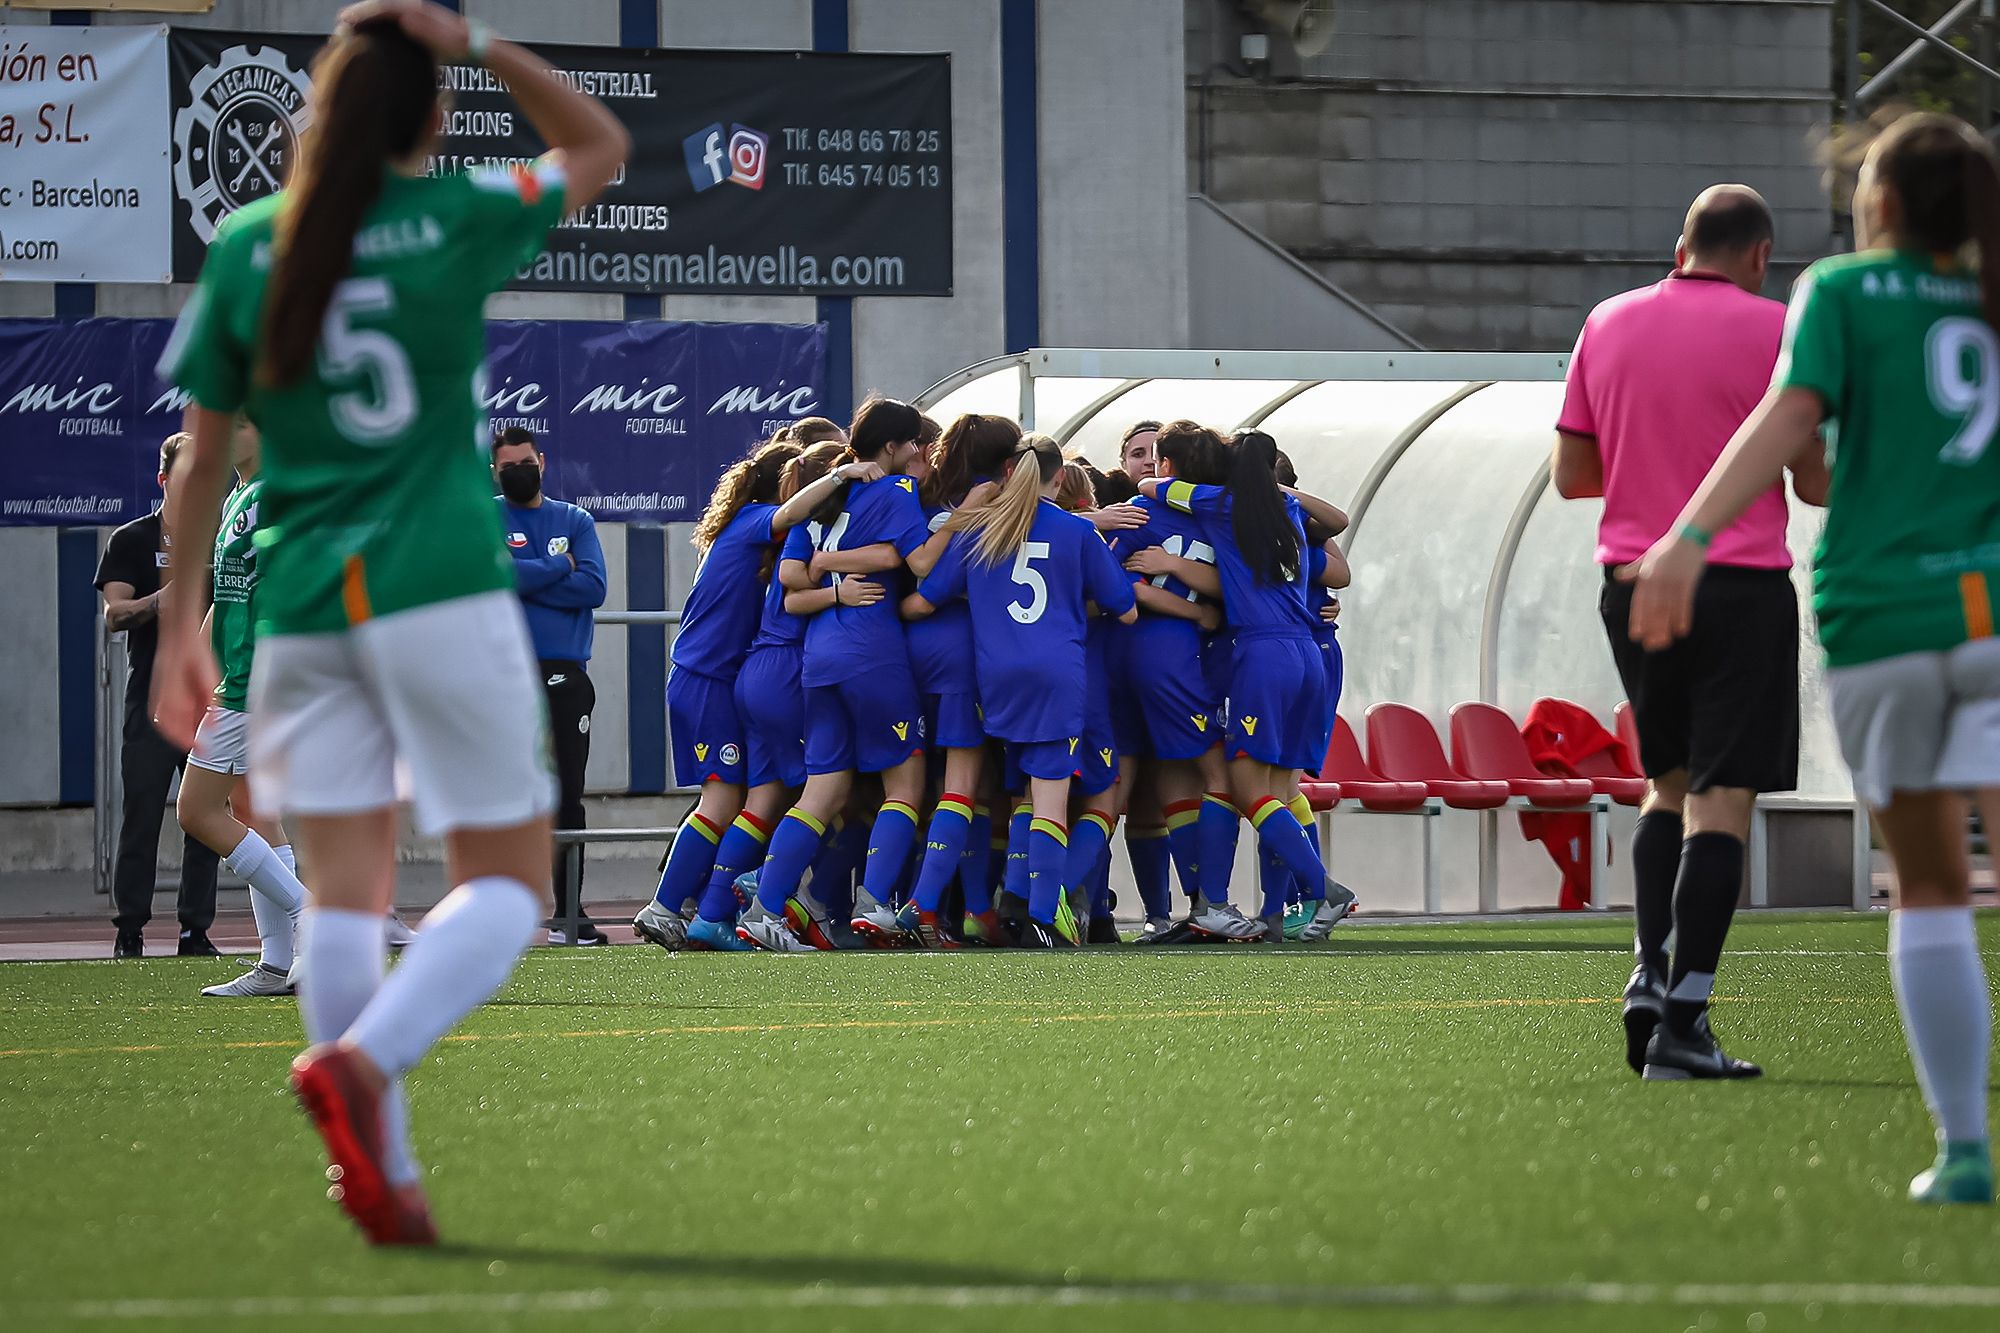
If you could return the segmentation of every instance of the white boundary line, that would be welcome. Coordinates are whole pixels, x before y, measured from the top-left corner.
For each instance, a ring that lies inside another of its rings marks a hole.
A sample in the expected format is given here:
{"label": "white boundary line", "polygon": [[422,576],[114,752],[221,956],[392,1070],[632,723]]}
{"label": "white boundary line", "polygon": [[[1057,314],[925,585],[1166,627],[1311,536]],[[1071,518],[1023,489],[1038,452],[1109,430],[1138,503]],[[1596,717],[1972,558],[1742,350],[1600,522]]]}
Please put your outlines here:
{"label": "white boundary line", "polygon": [[1541,1286],[1509,1284],[1414,1284],[1353,1287],[1209,1284],[1136,1284],[859,1286],[814,1285],[786,1288],[592,1289],[542,1292],[413,1294],[394,1296],[296,1296],[48,1302],[0,1305],[0,1323],[47,1318],[98,1320],[332,1318],[390,1319],[459,1315],[554,1314],[641,1308],[676,1310],[1076,1307],[1183,1304],[1281,1308],[1681,1307],[1748,1306],[2000,1310],[2000,1286],[1865,1284],[1663,1284],[1585,1283]]}

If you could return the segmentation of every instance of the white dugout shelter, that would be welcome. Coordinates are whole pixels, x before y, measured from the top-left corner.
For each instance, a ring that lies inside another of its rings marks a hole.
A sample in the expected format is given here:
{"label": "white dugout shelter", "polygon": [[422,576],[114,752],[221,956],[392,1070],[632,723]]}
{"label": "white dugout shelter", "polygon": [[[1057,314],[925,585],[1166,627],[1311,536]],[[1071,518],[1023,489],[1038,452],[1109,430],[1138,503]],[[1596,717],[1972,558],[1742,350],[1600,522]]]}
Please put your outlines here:
{"label": "white dugout shelter", "polygon": [[[1352,524],[1342,539],[1355,579],[1342,596],[1346,683],[1340,711],[1361,735],[1367,707],[1388,700],[1413,706],[1447,737],[1449,708],[1468,699],[1494,703],[1519,720],[1536,699],[1553,695],[1586,705],[1606,723],[1623,697],[1596,609],[1603,574],[1593,560],[1599,501],[1564,502],[1549,485],[1549,458],[1568,356],[1557,354],[1037,349],[980,363],[941,381],[918,400],[940,422],[967,411],[1011,416],[1110,470],[1124,429],[1137,420],[1189,418],[1223,431],[1253,427],[1269,432],[1297,466],[1302,487],[1346,508]],[[1764,800],[1753,841],[1747,893],[1753,905],[1866,905],[1868,889],[1867,822],[1855,818],[1852,789],[1833,736],[1807,600],[1818,512],[1795,503],[1789,532],[1802,608],[1802,751],[1798,793]],[[1540,846],[1523,842],[1511,816],[1444,812],[1439,828],[1439,906],[1450,912],[1553,906],[1560,877]],[[1332,820],[1329,866],[1376,910],[1423,907],[1421,841],[1413,822],[1359,815],[1346,803]],[[1611,829],[1615,863],[1601,905],[1629,904],[1632,890],[1623,852],[1632,814],[1616,810]],[[1236,883],[1255,884],[1246,855]]]}

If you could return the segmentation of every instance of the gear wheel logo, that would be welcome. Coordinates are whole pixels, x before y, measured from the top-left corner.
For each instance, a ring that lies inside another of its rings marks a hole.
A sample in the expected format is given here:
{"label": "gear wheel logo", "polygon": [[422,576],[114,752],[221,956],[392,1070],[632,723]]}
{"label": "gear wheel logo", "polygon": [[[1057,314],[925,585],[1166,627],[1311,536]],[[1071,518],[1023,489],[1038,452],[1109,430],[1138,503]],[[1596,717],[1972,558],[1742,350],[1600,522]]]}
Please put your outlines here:
{"label": "gear wheel logo", "polygon": [[204,244],[212,240],[220,220],[238,208],[271,195],[282,187],[300,137],[311,125],[310,79],[275,47],[232,46],[193,76],[189,84],[189,103],[176,113],[173,129],[175,194],[189,207],[191,225]]}

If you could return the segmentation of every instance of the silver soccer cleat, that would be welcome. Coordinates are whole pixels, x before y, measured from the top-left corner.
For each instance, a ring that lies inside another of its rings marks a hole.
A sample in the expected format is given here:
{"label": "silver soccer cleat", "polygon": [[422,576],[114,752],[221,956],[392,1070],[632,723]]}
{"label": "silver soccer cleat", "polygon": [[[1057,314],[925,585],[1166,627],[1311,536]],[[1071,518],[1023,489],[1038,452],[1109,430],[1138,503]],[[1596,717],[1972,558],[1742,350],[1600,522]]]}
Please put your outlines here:
{"label": "silver soccer cleat", "polygon": [[679,914],[661,906],[658,902],[648,902],[635,917],[632,924],[635,935],[670,951],[676,951],[685,947],[687,939],[687,923]]}
{"label": "silver soccer cleat", "polygon": [[1188,919],[1189,926],[1197,933],[1231,942],[1250,942],[1262,938],[1266,929],[1262,922],[1248,919],[1233,905],[1221,904],[1208,906]]}
{"label": "silver soccer cleat", "polygon": [[294,992],[287,973],[259,962],[247,972],[229,982],[204,988],[200,994],[208,997],[229,998],[286,996]]}

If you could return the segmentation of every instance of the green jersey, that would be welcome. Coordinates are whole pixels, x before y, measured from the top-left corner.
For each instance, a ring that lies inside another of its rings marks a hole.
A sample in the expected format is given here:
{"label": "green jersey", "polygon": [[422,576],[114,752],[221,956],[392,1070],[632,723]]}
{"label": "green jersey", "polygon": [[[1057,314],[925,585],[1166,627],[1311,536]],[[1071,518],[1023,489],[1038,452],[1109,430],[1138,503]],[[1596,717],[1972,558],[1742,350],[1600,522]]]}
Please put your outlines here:
{"label": "green jersey", "polygon": [[162,373],[207,410],[246,411],[262,434],[258,632],[276,634],[335,632],[376,615],[516,586],[513,566],[499,527],[485,451],[483,302],[541,249],[549,228],[563,215],[565,188],[559,164],[544,160],[533,165],[418,178],[391,174],[355,238],[352,267],[329,303],[313,361],[298,382],[280,389],[258,381],[257,352],[281,194],[242,208],[223,221],[162,360]]}
{"label": "green jersey", "polygon": [[244,712],[255,640],[253,603],[257,580],[257,562],[254,538],[258,525],[260,480],[241,483],[226,500],[220,518],[213,559],[213,601],[210,638],[220,673],[213,700],[218,707]]}
{"label": "green jersey", "polygon": [[2000,448],[2000,338],[1982,315],[1978,280],[1962,271],[1941,270],[1928,255],[1874,250],[1814,264],[1796,288],[1774,384],[1812,390],[1825,402],[1833,474],[1827,517],[1815,558],[1814,585],[1819,634],[1831,666],[1843,667],[1914,652],[1941,651],[1993,633],[1995,589],[2000,589]]}

